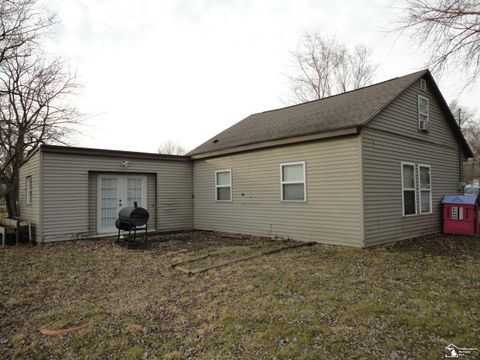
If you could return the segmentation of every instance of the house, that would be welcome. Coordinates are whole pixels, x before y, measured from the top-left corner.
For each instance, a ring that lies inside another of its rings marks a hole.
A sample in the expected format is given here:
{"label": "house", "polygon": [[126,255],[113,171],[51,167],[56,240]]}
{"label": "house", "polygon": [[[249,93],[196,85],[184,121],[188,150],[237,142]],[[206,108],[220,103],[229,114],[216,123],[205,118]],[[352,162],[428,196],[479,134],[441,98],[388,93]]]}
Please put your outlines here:
{"label": "house", "polygon": [[251,115],[202,144],[185,156],[176,156],[54,146],[42,146],[21,169],[21,189],[26,189],[20,198],[21,215],[36,225],[36,240],[45,242],[75,238],[80,234],[87,236],[100,236],[111,233],[113,223],[120,208],[136,200],[152,214],[150,228],[160,231],[199,229],[287,238],[339,245],[363,247],[392,242],[425,234],[440,232],[442,223],[441,200],[444,195],[461,193],[462,188],[462,164],[472,153],[429,71],[424,70],[349,92],[301,104]]}

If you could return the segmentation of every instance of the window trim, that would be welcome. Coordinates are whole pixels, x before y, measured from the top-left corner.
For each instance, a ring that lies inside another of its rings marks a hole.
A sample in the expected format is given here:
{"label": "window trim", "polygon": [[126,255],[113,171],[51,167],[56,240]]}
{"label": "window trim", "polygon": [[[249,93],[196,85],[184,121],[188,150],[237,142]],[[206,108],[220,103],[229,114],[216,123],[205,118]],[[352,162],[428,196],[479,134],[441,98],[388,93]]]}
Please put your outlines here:
{"label": "window trim", "polygon": [[[460,206],[452,206],[451,209],[451,219],[454,220],[463,220],[463,210]],[[462,209],[462,215],[460,218],[460,210]]]}
{"label": "window trim", "polygon": [[[403,162],[402,160],[401,165],[401,185],[402,207],[402,216],[404,217],[408,217],[415,216],[418,214],[417,209],[417,187],[416,164],[411,162]],[[413,190],[414,192],[415,209],[415,213],[411,214],[405,214],[405,202],[404,191],[411,191]],[[405,188],[404,185],[404,177],[403,175],[404,171],[403,169],[404,165],[413,166],[414,172],[413,176],[414,184],[414,188]]]}
{"label": "window trim", "polygon": [[452,211],[452,220],[458,220],[458,206],[453,206],[451,207]]}
{"label": "window trim", "polygon": [[25,204],[28,205],[32,205],[33,191],[33,179],[31,175],[25,177]]}
{"label": "window trim", "polygon": [[425,79],[421,78],[420,81],[420,90],[426,92],[427,90],[427,83]]}
{"label": "window trim", "polygon": [[[306,172],[306,162],[304,161],[300,161],[296,162],[280,163],[280,195],[281,202],[288,203],[306,203],[307,201],[307,194],[306,187],[307,189]],[[304,190],[304,199],[302,200],[285,200],[283,194],[283,185],[285,185],[286,184],[303,184]],[[284,166],[288,166],[291,165],[302,165],[303,167],[303,181],[284,181],[283,178],[283,168]]]}
{"label": "window trim", "polygon": [[[232,182],[232,173],[231,169],[224,169],[220,170],[216,170],[215,173],[215,201],[218,202],[231,202],[233,201],[232,190],[233,187]],[[218,188],[222,188],[224,187],[230,187],[230,199],[228,200],[222,200],[218,199]],[[219,173],[223,173],[224,172],[228,172],[229,174],[229,178],[230,180],[229,185],[218,185],[218,178],[217,174]]]}
{"label": "window trim", "polygon": [[[418,127],[419,130],[424,131],[428,130],[430,127],[429,107],[429,99],[425,96],[419,94],[418,97],[417,109]],[[421,115],[426,115],[428,124],[427,129],[422,129],[420,126],[421,121],[420,119]],[[421,100],[422,99],[426,100],[426,113],[421,112],[420,108],[420,104]]]}
{"label": "window trim", "polygon": [[[419,200],[419,214],[422,215],[426,215],[431,214],[433,213],[432,194],[432,179],[431,166],[427,164],[417,164],[418,168],[418,182],[419,194],[418,192]],[[421,201],[421,195],[422,191],[429,191],[430,212],[422,212]],[[430,188],[422,188],[421,185],[421,180],[420,178],[421,174],[421,170],[422,166],[424,168],[428,168],[429,170],[429,178]]]}

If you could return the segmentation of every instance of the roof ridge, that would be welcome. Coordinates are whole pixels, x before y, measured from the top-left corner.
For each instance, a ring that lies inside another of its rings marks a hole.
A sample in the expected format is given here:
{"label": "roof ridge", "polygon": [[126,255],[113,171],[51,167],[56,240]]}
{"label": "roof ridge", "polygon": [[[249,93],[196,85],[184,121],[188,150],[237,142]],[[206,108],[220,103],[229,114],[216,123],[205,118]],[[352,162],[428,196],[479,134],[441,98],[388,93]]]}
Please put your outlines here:
{"label": "roof ridge", "polygon": [[343,95],[368,88],[382,84],[392,81],[415,74],[428,71],[428,69],[424,69],[418,71],[386,80],[372,84],[359,88],[332,95],[319,99],[310,100],[305,102],[300,103],[274,109],[264,111],[250,114],[250,115],[262,114],[286,109],[307,104],[324,100],[342,95]]}

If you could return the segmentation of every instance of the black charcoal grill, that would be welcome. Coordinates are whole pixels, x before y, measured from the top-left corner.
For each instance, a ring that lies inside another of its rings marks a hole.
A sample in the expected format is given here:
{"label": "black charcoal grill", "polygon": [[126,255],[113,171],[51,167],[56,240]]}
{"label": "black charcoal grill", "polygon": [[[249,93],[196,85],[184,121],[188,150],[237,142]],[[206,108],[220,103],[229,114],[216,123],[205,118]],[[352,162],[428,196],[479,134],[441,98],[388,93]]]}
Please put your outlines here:
{"label": "black charcoal grill", "polygon": [[[136,238],[137,229],[144,230],[144,239],[143,244],[146,248],[147,242],[147,223],[149,218],[149,214],[147,210],[141,207],[137,207],[137,202],[134,202],[134,207],[126,207],[120,210],[115,225],[118,229],[118,233],[117,242],[126,244],[129,247],[142,245]],[[121,239],[121,231],[128,231],[128,237],[125,239]],[[133,238],[132,235],[132,230],[133,232]]]}

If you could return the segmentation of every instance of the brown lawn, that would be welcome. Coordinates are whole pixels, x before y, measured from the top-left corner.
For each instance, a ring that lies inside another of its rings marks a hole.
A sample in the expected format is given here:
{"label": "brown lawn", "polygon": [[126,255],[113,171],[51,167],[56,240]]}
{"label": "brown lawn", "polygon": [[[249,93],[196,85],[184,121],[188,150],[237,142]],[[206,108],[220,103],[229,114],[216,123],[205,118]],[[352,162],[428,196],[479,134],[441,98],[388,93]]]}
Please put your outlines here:
{"label": "brown lawn", "polygon": [[[244,261],[196,275],[188,275],[171,268],[170,264],[214,253],[209,257],[183,266],[189,269],[204,267],[286,245],[259,239],[230,238],[220,234],[195,232],[155,237],[157,241],[150,250],[128,250],[108,240],[84,241],[0,249],[0,358],[111,358],[222,359],[301,358],[305,359],[402,358],[440,359],[445,346],[451,343],[461,347],[480,347],[480,238],[436,236],[404,242],[393,246],[368,249],[356,249],[318,245],[296,248]],[[39,330],[45,327],[56,330],[84,324],[86,328],[64,336],[51,337],[42,335]]]}

